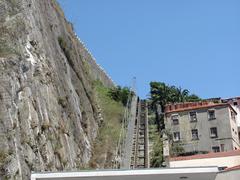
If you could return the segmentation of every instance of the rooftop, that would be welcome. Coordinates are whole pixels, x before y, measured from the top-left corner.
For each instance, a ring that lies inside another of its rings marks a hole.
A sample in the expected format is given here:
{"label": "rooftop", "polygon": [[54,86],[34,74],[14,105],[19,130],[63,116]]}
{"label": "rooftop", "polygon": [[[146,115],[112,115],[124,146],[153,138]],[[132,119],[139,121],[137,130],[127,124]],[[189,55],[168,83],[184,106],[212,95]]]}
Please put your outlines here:
{"label": "rooftop", "polygon": [[235,97],[225,98],[222,100],[235,100],[233,99],[238,100],[240,99],[240,95],[239,97]]}
{"label": "rooftop", "polygon": [[145,179],[152,180],[170,180],[168,179],[175,180],[183,179],[196,180],[215,180],[216,175],[219,171],[217,167],[198,167],[196,168],[173,168],[151,169],[129,170],[120,170],[98,171],[86,171],[78,172],[46,173],[32,174],[31,179],[32,180],[50,180],[48,179],[55,180],[97,180],[95,179],[102,180],[117,180],[121,179],[128,180],[147,180]]}
{"label": "rooftop", "polygon": [[230,168],[226,168],[225,171],[229,171],[240,170],[240,164],[239,166],[235,166]]}
{"label": "rooftop", "polygon": [[217,103],[205,101],[203,102],[193,102],[181,103],[173,104],[169,104],[165,106],[165,113],[170,113],[186,111],[192,110],[203,109],[209,108],[222,107],[230,107],[237,115],[237,113],[229,103]]}
{"label": "rooftop", "polygon": [[174,157],[170,158],[170,161],[182,161],[187,160],[200,159],[215,158],[223,157],[236,156],[240,156],[240,150],[235,150],[233,151],[222,152],[214,153],[213,152],[206,154],[199,154],[190,156],[186,156]]}

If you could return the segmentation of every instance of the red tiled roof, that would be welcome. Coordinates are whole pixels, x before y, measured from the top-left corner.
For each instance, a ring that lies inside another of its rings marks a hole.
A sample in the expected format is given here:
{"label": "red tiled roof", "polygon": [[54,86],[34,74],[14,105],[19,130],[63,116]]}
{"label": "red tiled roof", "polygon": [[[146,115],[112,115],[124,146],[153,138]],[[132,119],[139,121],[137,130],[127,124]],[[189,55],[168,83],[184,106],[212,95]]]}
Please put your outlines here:
{"label": "red tiled roof", "polygon": [[234,151],[220,152],[216,153],[210,152],[212,153],[205,154],[201,154],[189,156],[185,156],[175,157],[170,158],[170,161],[182,161],[187,160],[200,159],[215,158],[223,157],[234,156],[240,156],[240,150],[236,150]]}
{"label": "red tiled roof", "polygon": [[187,104],[183,103],[182,104],[166,105],[165,108],[165,113],[170,113],[186,111],[193,110],[208,108],[211,108],[225,106],[229,106],[236,114],[236,112],[232,107],[231,105],[227,103],[222,103],[216,104],[204,102],[202,103],[191,103]]}
{"label": "red tiled roof", "polygon": [[229,168],[227,168],[223,171],[231,171],[236,170],[240,170],[240,165],[232,167]]}

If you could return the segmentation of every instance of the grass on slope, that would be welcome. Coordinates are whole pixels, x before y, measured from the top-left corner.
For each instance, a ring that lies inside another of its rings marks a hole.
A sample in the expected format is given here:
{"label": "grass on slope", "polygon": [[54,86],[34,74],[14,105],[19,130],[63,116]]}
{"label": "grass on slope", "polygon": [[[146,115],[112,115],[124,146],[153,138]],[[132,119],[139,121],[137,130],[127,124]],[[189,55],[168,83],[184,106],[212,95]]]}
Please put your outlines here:
{"label": "grass on slope", "polygon": [[104,87],[100,82],[96,82],[95,85],[95,90],[97,93],[97,98],[100,106],[102,110],[103,121],[99,129],[99,131],[98,136],[94,145],[94,150],[92,159],[90,163],[90,167],[95,168],[111,168],[112,164],[112,160],[114,159],[116,149],[120,134],[121,128],[121,123],[123,116],[124,111],[124,107],[121,102],[117,102],[112,99],[111,98],[108,94],[109,92],[109,88]]}

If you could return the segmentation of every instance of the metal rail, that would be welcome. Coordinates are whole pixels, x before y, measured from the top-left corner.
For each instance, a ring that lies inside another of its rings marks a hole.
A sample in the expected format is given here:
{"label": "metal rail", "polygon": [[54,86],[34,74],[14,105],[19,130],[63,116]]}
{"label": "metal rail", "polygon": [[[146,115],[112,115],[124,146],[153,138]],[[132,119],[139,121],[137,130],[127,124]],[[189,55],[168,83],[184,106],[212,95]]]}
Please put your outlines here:
{"label": "metal rail", "polygon": [[134,124],[136,117],[136,110],[138,102],[138,98],[135,96],[133,96],[131,104],[130,112],[127,124],[128,124],[127,127],[126,131],[125,140],[123,141],[122,148],[122,153],[120,153],[120,168],[125,169],[126,169],[130,168],[131,158],[131,153],[129,153],[132,149],[132,140],[134,136],[134,128],[135,124]]}
{"label": "metal rail", "polygon": [[132,150],[131,159],[131,163],[130,167],[131,169],[140,168],[149,168],[149,164],[148,139],[148,119],[147,115],[148,113],[147,102],[144,100],[140,100],[138,103],[136,112],[136,116],[134,132]]}

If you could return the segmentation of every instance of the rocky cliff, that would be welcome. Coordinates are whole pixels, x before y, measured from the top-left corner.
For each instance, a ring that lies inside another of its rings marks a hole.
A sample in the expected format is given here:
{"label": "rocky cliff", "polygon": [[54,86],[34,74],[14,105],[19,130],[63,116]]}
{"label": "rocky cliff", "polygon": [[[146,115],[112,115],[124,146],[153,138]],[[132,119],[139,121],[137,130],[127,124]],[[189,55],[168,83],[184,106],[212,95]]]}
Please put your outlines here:
{"label": "rocky cliff", "polygon": [[30,171],[49,171],[76,170],[85,166],[90,161],[92,150],[92,144],[97,135],[98,127],[102,120],[101,113],[101,108],[96,98],[96,93],[93,87],[95,81],[101,81],[104,86],[109,87],[113,87],[113,82],[96,63],[84,46],[78,39],[74,32],[71,24],[67,22],[62,11],[59,7],[55,0],[0,0],[0,165],[1,171],[0,176],[9,179],[29,179]]}

